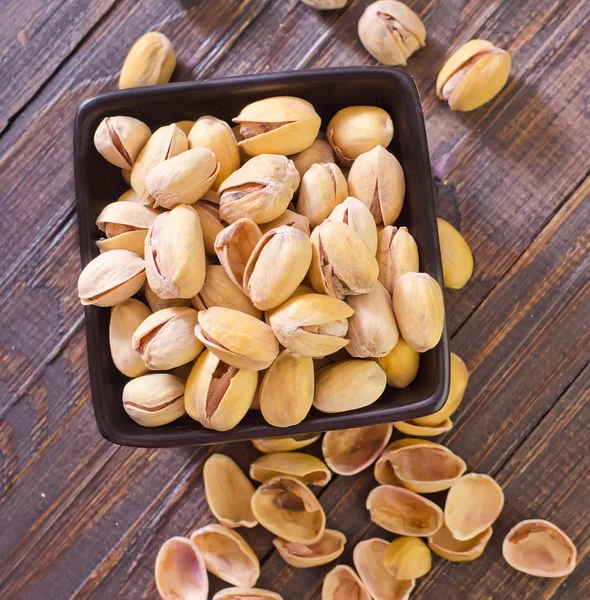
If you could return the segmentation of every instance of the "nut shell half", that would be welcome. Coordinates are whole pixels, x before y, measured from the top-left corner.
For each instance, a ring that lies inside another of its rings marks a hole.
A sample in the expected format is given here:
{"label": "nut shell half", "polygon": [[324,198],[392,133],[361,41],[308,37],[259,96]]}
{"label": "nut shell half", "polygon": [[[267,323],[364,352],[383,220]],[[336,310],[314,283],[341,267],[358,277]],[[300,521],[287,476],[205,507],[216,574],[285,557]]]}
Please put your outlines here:
{"label": "nut shell half", "polygon": [[358,600],[371,600],[371,596],[365,585],[351,567],[344,565],[338,565],[325,575],[322,587],[322,593],[321,600],[347,600],[351,599]]}
{"label": "nut shell half", "polygon": [[428,536],[428,544],[431,550],[440,557],[453,562],[466,562],[474,560],[480,557],[483,553],[492,535],[493,531],[490,527],[474,537],[464,541],[456,540],[445,525],[432,536]]}
{"label": "nut shell half", "polygon": [[296,568],[309,568],[326,564],[336,559],[343,553],[346,542],[346,538],[344,534],[338,531],[330,529],[326,529],[321,539],[317,542],[313,544],[299,544],[288,542],[279,538],[273,539],[273,544],[285,562],[290,565]]}

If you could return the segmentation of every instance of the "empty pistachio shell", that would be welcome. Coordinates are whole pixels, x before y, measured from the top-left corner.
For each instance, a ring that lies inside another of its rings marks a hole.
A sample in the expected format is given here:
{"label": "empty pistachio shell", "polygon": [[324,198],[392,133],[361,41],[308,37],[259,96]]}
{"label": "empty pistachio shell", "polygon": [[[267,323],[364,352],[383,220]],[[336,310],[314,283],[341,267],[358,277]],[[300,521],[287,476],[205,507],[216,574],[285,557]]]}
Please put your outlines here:
{"label": "empty pistachio shell", "polygon": [[355,359],[337,363],[323,368],[317,371],[313,406],[322,412],[327,413],[335,413],[348,411],[364,407],[376,402],[384,391],[386,386],[386,376],[382,369],[375,362]]}
{"label": "empty pistachio shell", "polygon": [[337,221],[327,220],[313,230],[311,237],[313,253],[309,275],[313,288],[319,293],[326,294],[340,299],[350,295],[366,294],[373,288],[378,276],[378,266],[375,257],[358,233],[343,223]]}
{"label": "empty pistachio shell", "polygon": [[461,358],[453,352],[450,356],[450,387],[448,397],[444,405],[439,411],[427,416],[413,419],[413,423],[422,426],[433,427],[442,423],[456,412],[463,399],[469,378],[469,373],[465,364]]}
{"label": "empty pistachio shell", "polygon": [[344,565],[338,565],[326,574],[323,581],[321,600],[347,600],[351,599],[358,600],[371,600],[371,596],[365,585],[351,567]]}
{"label": "empty pistachio shell", "polygon": [[433,552],[444,559],[454,562],[465,562],[474,560],[481,556],[492,535],[493,531],[491,527],[488,528],[481,533],[468,540],[462,541],[456,540],[445,525],[432,536],[428,536],[428,545]]}
{"label": "empty pistachio shell", "polygon": [[453,425],[452,421],[448,418],[441,423],[435,426],[431,426],[419,425],[412,420],[396,422],[392,424],[397,430],[406,435],[425,437],[434,437],[450,431],[452,429]]}
{"label": "empty pistachio shell", "polygon": [[387,541],[377,538],[372,538],[358,543],[354,549],[353,558],[354,564],[361,579],[366,586],[374,600],[407,600],[416,582],[412,579],[406,580],[398,580],[385,569],[384,562],[384,555],[388,545]]}
{"label": "empty pistachio shell", "polygon": [[143,287],[143,293],[148,304],[152,312],[156,312],[165,308],[169,308],[177,306],[191,307],[191,301],[187,298],[175,298],[163,299],[156,295],[154,291],[149,286],[148,282],[146,281]]}
{"label": "empty pistachio shell", "polygon": [[250,478],[256,481],[264,482],[277,476],[284,475],[298,479],[307,485],[313,485],[324,486],[331,480],[331,473],[324,463],[313,455],[295,452],[278,452],[276,453],[266,454],[257,459],[250,467]]}
{"label": "empty pistachio shell", "polygon": [[291,436],[268,438],[253,439],[252,442],[257,450],[264,453],[281,452],[287,452],[301,449],[312,444],[318,440],[321,434],[313,433],[309,434],[296,434]]}
{"label": "empty pistachio shell", "polygon": [[392,66],[399,65],[405,66],[409,57],[421,47],[425,47],[426,31],[423,24],[417,15],[404,3],[393,0],[382,0],[369,5],[361,17],[358,24],[358,33],[363,45],[368,52],[381,63]]}
{"label": "empty pistachio shell", "polygon": [[300,481],[292,477],[278,476],[263,483],[255,492],[251,502],[252,510],[259,523],[266,529],[288,542],[304,544],[312,544],[317,542],[322,538],[325,528],[326,517],[323,508],[317,499],[307,486]]}
{"label": "empty pistachio shell", "polygon": [[392,434],[392,427],[389,423],[342,430],[329,431],[325,435],[322,442],[322,451],[327,465],[335,472],[340,475],[354,475],[369,467],[375,461],[387,444]]}
{"label": "empty pistachio shell", "polygon": [[133,45],[126,57],[122,68],[119,80],[119,89],[163,84],[169,82],[176,65],[176,57],[172,45],[167,37],[159,32],[149,32],[140,37]]}
{"label": "empty pistachio shell", "polygon": [[238,143],[249,154],[254,156],[265,154],[290,155],[303,151],[311,145],[317,136],[321,120],[310,103],[300,98],[289,96],[280,96],[265,99],[252,103],[245,107],[233,121],[240,124],[240,131],[245,138]]}
{"label": "empty pistachio shell", "polygon": [[109,330],[109,344],[113,361],[118,370],[129,377],[136,377],[149,371],[140,354],[135,351],[132,345],[132,337],[135,330],[151,313],[150,309],[142,302],[133,297],[115,306],[111,310]]}
{"label": "empty pistachio shell", "polygon": [[436,504],[412,491],[399,487],[388,485],[381,485],[372,490],[367,499],[366,505],[370,513],[372,521],[384,529],[399,535],[422,537],[432,535],[443,526],[443,512]]}
{"label": "empty pistachio shell", "polygon": [[264,375],[260,391],[260,409],[265,420],[270,424],[276,427],[288,427],[300,423],[307,415],[312,405],[314,394],[314,377],[313,360],[309,357],[293,353],[287,349],[281,352]]}
{"label": "empty pistachio shell", "polygon": [[240,167],[240,157],[237,142],[233,133],[230,127],[226,122],[211,116],[203,116],[196,121],[188,135],[188,140],[190,148],[207,148],[213,152],[220,166],[220,169],[212,186],[216,191],[223,181],[230,175]]}
{"label": "empty pistachio shell", "polygon": [[243,527],[252,528],[259,524],[251,509],[251,502],[254,492],[254,488],[239,466],[228,456],[217,453],[210,456],[204,464],[203,477],[206,499],[210,510],[220,523],[231,528]]}
{"label": "empty pistachio shell", "polygon": [[208,350],[205,350],[199,357],[193,367],[186,383],[185,398],[185,406],[187,414],[207,428],[219,431],[226,431],[236,426],[246,414],[250,406],[258,381],[258,372],[232,367],[226,364]]}
{"label": "empty pistachio shell", "polygon": [[346,180],[339,167],[335,164],[318,163],[312,165],[302,177],[297,204],[297,212],[308,217],[311,227],[315,227],[321,223],[329,216],[333,209],[348,196],[348,188]]}
{"label": "empty pistachio shell", "polygon": [[302,177],[313,164],[320,163],[334,163],[335,159],[334,154],[330,145],[326,140],[319,137],[310,146],[301,152],[291,156],[296,168],[301,176]]}
{"label": "empty pistachio shell", "polygon": [[217,204],[205,200],[202,198],[192,206],[200,217],[201,224],[206,255],[215,256],[215,241],[218,234],[225,228],[221,222],[219,214],[219,208]]}
{"label": "empty pistachio shell", "polygon": [[373,255],[377,253],[377,231],[374,219],[368,208],[360,200],[350,196],[335,207],[329,216],[330,220],[340,221],[352,228],[363,240]]}
{"label": "empty pistachio shell", "polygon": [[231,281],[222,265],[208,265],[206,269],[206,275],[203,287],[199,293],[191,299],[194,307],[199,310],[205,310],[215,306],[219,306],[236,310],[246,313],[256,318],[260,319],[262,315],[261,311],[254,306],[249,298]]}
{"label": "empty pistachio shell", "polygon": [[572,573],[576,566],[577,550],[571,539],[559,528],[549,521],[539,519],[523,520],[515,525],[506,536],[503,543],[502,552],[505,560],[513,568],[533,576],[553,578],[564,577]]}
{"label": "empty pistachio shell", "polygon": [[118,116],[114,117],[107,117],[102,120],[94,135],[94,144],[99,153],[110,163],[123,169],[131,169],[139,153],[151,135],[151,130],[144,122],[131,117]]}
{"label": "empty pistachio shell", "polygon": [[483,532],[493,524],[501,512],[504,504],[504,495],[502,489],[491,476],[481,474],[471,473],[461,477],[450,489],[446,500],[444,512],[445,524],[456,540],[463,541],[468,540]]}
{"label": "empty pistachio shell", "polygon": [[459,289],[465,286],[473,272],[473,257],[470,249],[463,237],[455,227],[443,219],[437,218],[438,233],[439,239],[445,287],[455,289]]}
{"label": "empty pistachio shell", "polygon": [[398,280],[393,295],[393,306],[396,319],[401,334],[406,342],[417,352],[424,352],[436,346],[442,337],[445,320],[444,301],[442,291],[437,281],[427,274],[423,273],[407,273]]}
{"label": "empty pistachio shell", "polygon": [[113,306],[128,299],[140,290],[145,280],[145,264],[143,259],[134,253],[121,249],[117,249],[99,255],[89,262],[84,268],[78,279],[78,292],[80,300],[83,305],[92,305],[106,307]]}
{"label": "empty pistachio shell", "polygon": [[287,208],[300,182],[300,177],[292,161],[285,157],[273,154],[262,154],[251,159],[239,169],[230,175],[219,187],[220,199],[220,215],[225,222],[232,223],[242,218],[249,218],[259,224],[268,222],[280,216]]}
{"label": "empty pistachio shell", "polygon": [[300,0],[305,4],[315,9],[320,10],[329,10],[344,8],[349,0]]}
{"label": "empty pistachio shell", "polygon": [[211,186],[216,177],[219,170],[219,164],[214,153],[210,150],[205,148],[193,148],[166,160],[152,168],[147,175],[145,181],[146,189],[156,206],[161,206],[171,209],[180,204],[195,204]]}
{"label": "empty pistachio shell", "polygon": [[383,557],[383,562],[386,570],[398,580],[406,580],[419,578],[427,574],[431,568],[431,553],[428,547],[421,539],[414,537],[399,537],[390,543],[385,550]]}
{"label": "empty pistachio shell", "polygon": [[274,592],[259,588],[241,588],[236,587],[232,588],[227,588],[221,590],[215,594],[212,600],[283,600],[282,596]]}
{"label": "empty pistachio shell", "polygon": [[296,568],[308,568],[326,564],[336,559],[343,553],[346,543],[346,539],[345,535],[338,531],[330,529],[326,529],[322,537],[319,541],[312,544],[302,544],[289,542],[280,538],[274,538],[273,544],[285,562],[290,565]]}
{"label": "empty pistachio shell", "polygon": [[271,229],[276,229],[282,226],[287,226],[295,228],[309,236],[310,234],[310,226],[309,219],[305,216],[291,210],[287,209],[280,216],[273,220],[260,226],[260,230],[264,234],[268,233]]}
{"label": "empty pistachio shell", "polygon": [[394,131],[393,123],[388,113],[380,108],[372,106],[350,106],[337,112],[329,123],[327,131],[328,140],[342,165],[350,167],[357,157],[379,145],[385,148],[389,145],[393,137]]}
{"label": "empty pistachio shell", "polygon": [[508,52],[497,47],[488,41],[475,39],[468,42],[459,48],[446,62],[438,75],[436,87],[439,98],[447,100],[452,110],[468,111],[473,110],[486,103],[499,93],[505,85],[508,79],[511,66],[511,58]]}
{"label": "empty pistachio shell", "polygon": [[419,353],[410,347],[400,335],[398,341],[392,350],[386,356],[375,359],[379,365],[386,373],[388,385],[398,388],[405,388],[414,380],[418,372],[419,366]]}
{"label": "empty pistachio shell", "polygon": [[256,318],[236,310],[220,307],[213,307],[198,313],[198,324],[195,330],[196,335],[208,349],[226,363],[239,369],[247,369],[257,371],[268,368],[280,352],[278,342],[270,327]]}
{"label": "empty pistachio shell", "polygon": [[260,567],[258,559],[250,546],[243,537],[233,530],[218,524],[210,524],[193,532],[190,536],[190,540],[198,547],[202,555],[207,570],[224,581],[237,586],[250,587],[255,585],[260,574]]}
{"label": "empty pistachio shell", "polygon": [[155,569],[155,580],[157,589],[162,599],[169,600],[177,598],[187,600],[207,600],[209,587],[207,574],[203,558],[199,550],[193,542],[183,537],[174,537],[167,540],[161,547],[156,558]]}
{"label": "empty pistachio shell", "polygon": [[392,463],[389,459],[392,451],[411,445],[418,444],[434,444],[434,442],[413,438],[403,438],[391,442],[383,452],[375,464],[374,471],[375,479],[382,485],[389,485],[402,486],[401,482],[394,472]]}
{"label": "empty pistachio shell", "polygon": [[344,339],[348,329],[347,318],[351,316],[353,311],[347,304],[340,300],[319,294],[305,294],[292,298],[273,311],[269,318],[270,324],[280,343],[293,352],[306,356],[321,357],[332,353],[344,347],[349,342]]}
{"label": "empty pistachio shell", "polygon": [[123,407],[129,416],[137,423],[145,427],[154,427],[168,424],[184,415],[185,411],[184,404],[184,393],[185,385],[182,380],[170,374],[160,373],[143,375],[128,381],[123,390]]}
{"label": "empty pistachio shell", "polygon": [[412,236],[405,227],[398,228],[391,226],[387,226],[379,233],[378,240],[377,258],[379,266],[379,280],[392,296],[398,280],[407,272],[419,272],[419,258],[417,244]]}
{"label": "empty pistachio shell", "polygon": [[306,275],[312,258],[312,249],[309,237],[304,233],[294,227],[282,226],[268,232],[261,238],[251,254],[245,269],[243,280],[243,288],[256,307],[265,311],[275,308],[290,298]]}

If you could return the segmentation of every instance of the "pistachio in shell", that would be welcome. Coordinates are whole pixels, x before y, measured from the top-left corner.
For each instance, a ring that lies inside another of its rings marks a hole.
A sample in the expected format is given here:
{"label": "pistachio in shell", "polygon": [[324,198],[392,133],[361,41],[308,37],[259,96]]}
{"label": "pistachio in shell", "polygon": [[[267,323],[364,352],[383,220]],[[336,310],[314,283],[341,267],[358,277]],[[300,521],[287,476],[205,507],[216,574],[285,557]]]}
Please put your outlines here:
{"label": "pistachio in shell", "polygon": [[122,67],[119,82],[119,89],[165,84],[169,82],[176,65],[176,56],[170,41],[163,33],[152,31],[141,36],[133,45],[126,57]]}
{"label": "pistachio in shell", "polygon": [[310,234],[310,226],[309,219],[305,216],[291,210],[287,209],[278,217],[269,222],[262,225],[259,227],[263,235],[274,229],[276,229],[282,226],[287,226],[295,228],[309,236]]}
{"label": "pistachio in shell", "polygon": [[420,425],[412,420],[394,422],[393,425],[397,430],[406,435],[424,437],[436,437],[451,430],[453,426],[452,421],[448,418],[442,422],[435,426]]}
{"label": "pistachio in shell", "polygon": [[250,467],[250,478],[259,482],[264,482],[275,477],[285,475],[298,479],[307,485],[325,486],[331,479],[331,472],[321,460],[310,454],[295,452],[277,452],[275,453],[265,454],[252,463]]}
{"label": "pistachio in shell", "polygon": [[448,222],[440,218],[437,218],[437,225],[443,271],[444,283],[446,287],[453,289],[460,289],[466,285],[472,274],[474,265],[472,253],[464,238],[455,227]]}
{"label": "pistachio in shell", "polygon": [[240,468],[231,458],[223,454],[215,453],[208,458],[203,467],[203,478],[207,503],[212,513],[219,522],[227,527],[234,528],[241,527],[254,528],[258,523],[251,508],[251,500],[254,494],[254,487]]}
{"label": "pistachio in shell", "polygon": [[374,219],[369,209],[359,200],[351,196],[349,196],[341,203],[336,206],[330,214],[328,218],[331,220],[339,221],[351,227],[363,240],[373,255],[377,254],[378,240],[377,231]]}
{"label": "pistachio in shell", "polygon": [[491,527],[487,528],[482,532],[468,540],[460,541],[455,539],[447,527],[444,526],[433,535],[428,537],[428,544],[432,552],[444,559],[454,562],[466,562],[474,560],[480,557],[483,553],[492,535],[493,531]]}
{"label": "pistachio in shell", "polygon": [[286,476],[278,476],[263,483],[256,491],[251,501],[252,510],[259,523],[266,529],[284,540],[294,543],[311,544],[318,542],[324,534],[326,518],[323,508],[317,499],[307,486],[297,479]]}
{"label": "pistachio in shell", "polygon": [[336,164],[330,163],[316,163],[311,166],[302,177],[297,204],[297,212],[309,218],[310,226],[314,228],[325,220],[336,206],[342,202],[348,195],[348,185],[342,172]]}
{"label": "pistachio in shell", "polygon": [[428,547],[421,539],[414,537],[399,537],[392,541],[387,547],[383,555],[383,563],[386,570],[397,580],[407,580],[416,579],[425,575],[431,570],[431,553]]}
{"label": "pistachio in shell", "polygon": [[212,257],[216,257],[215,246],[215,241],[218,234],[225,228],[220,219],[218,204],[205,200],[202,198],[192,206],[197,213],[201,222],[205,251],[208,256]]}
{"label": "pistachio in shell", "polygon": [[212,600],[283,600],[282,596],[274,592],[260,588],[250,588],[235,587],[231,588],[226,588],[219,591],[213,596]]}
{"label": "pistachio in shell", "polygon": [[174,298],[164,299],[157,296],[153,290],[149,287],[149,283],[146,281],[143,287],[143,294],[152,312],[156,312],[163,309],[176,306],[191,307],[191,300],[187,298]]}
{"label": "pistachio in shell", "polygon": [[335,157],[331,147],[327,140],[319,136],[310,146],[301,152],[291,156],[295,166],[301,178],[313,164],[322,163],[335,163]]}
{"label": "pistachio in shell", "polygon": [[140,354],[133,348],[132,337],[135,330],[151,313],[150,309],[142,302],[133,297],[115,306],[111,310],[109,329],[109,343],[112,359],[117,369],[126,376],[133,378],[147,373],[148,369]]}
{"label": "pistachio in shell", "polygon": [[309,568],[326,564],[336,559],[343,553],[346,543],[346,539],[345,535],[338,531],[330,529],[325,529],[323,536],[319,541],[312,544],[302,544],[289,542],[280,538],[274,538],[273,544],[285,562],[291,566],[297,568]]}
{"label": "pistachio in shell", "polygon": [[146,124],[135,118],[124,116],[116,116],[114,117],[107,117],[102,120],[94,135],[94,144],[97,150],[109,163],[126,170],[131,169],[139,153],[151,135],[151,130]]}
{"label": "pistachio in shell", "polygon": [[289,436],[269,438],[265,438],[253,439],[252,442],[255,448],[262,453],[286,452],[298,450],[308,446],[314,443],[320,438],[321,434],[315,433],[307,434],[296,434]]}
{"label": "pistachio in shell", "polygon": [[351,599],[358,600],[371,600],[371,596],[365,585],[351,567],[344,565],[337,565],[325,575],[323,582],[321,600],[347,600]]}
{"label": "pistachio in shell", "polygon": [[379,266],[379,280],[387,290],[391,296],[399,279],[407,272],[419,272],[419,257],[417,245],[413,237],[405,227],[398,228],[388,225],[381,230],[378,236],[377,259]]}
{"label": "pistachio in shell", "polygon": [[410,385],[417,375],[419,368],[420,357],[419,353],[409,346],[400,335],[398,341],[394,347],[386,356],[377,358],[376,361],[386,374],[388,385],[397,388],[404,388]]}

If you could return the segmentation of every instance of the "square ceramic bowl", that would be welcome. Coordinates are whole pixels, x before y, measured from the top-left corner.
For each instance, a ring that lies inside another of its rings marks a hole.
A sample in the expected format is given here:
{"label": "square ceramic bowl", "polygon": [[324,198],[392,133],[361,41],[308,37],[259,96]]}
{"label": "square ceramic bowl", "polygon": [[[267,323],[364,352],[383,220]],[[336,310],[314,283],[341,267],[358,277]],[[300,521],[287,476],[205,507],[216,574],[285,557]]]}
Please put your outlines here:
{"label": "square ceramic bowl", "polygon": [[[135,117],[147,123],[152,129],[173,122],[210,114],[230,122],[246,104],[266,97],[288,95],[301,97],[311,102],[322,118],[322,130],[339,109],[353,105],[374,105],[385,109],[393,118],[395,133],[390,149],[400,161],[405,174],[407,188],[403,211],[396,224],[408,226],[419,246],[421,270],[431,275],[443,286],[443,281],[426,134],[418,92],[412,78],[405,72],[392,68],[357,68],[353,67],[247,76],[126,90],[90,98],[81,105],[76,115],[74,145],[75,176],[81,257],[83,267],[99,253],[94,241],[100,237],[95,221],[103,207],[116,199],[126,188],[119,169],[106,162],[93,147],[93,133],[105,116],[125,115]],[[323,414],[313,408],[307,418],[299,425],[284,429],[275,428],[265,422],[260,412],[250,411],[237,427],[224,433],[208,430],[186,416],[168,425],[156,428],[144,428],[132,421],[123,410],[121,398],[126,379],[115,367],[110,356],[108,332],[110,311],[87,305],[85,312],[87,343],[92,399],[98,428],[106,439],[117,444],[145,447],[161,447],[207,444],[323,431],[404,420],[432,413],[442,407],[449,392],[449,346],[446,328],[438,346],[422,355],[418,377],[407,389],[388,389],[372,406],[340,414]]]}

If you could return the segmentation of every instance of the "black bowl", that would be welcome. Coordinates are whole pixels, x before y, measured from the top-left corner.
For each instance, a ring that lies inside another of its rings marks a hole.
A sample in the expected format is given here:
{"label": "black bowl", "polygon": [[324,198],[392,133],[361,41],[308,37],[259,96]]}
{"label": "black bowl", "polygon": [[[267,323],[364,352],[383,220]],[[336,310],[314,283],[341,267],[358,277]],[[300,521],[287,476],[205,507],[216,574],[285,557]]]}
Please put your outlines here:
{"label": "black bowl", "polygon": [[[396,130],[390,149],[400,161],[405,173],[407,188],[404,207],[398,223],[409,227],[419,246],[421,270],[435,278],[442,287],[443,281],[427,142],[419,96],[412,78],[403,71],[392,68],[356,68],[352,67],[248,76],[134,89],[101,95],[87,100],[80,107],[76,115],[74,145],[75,177],[82,266],[99,254],[95,242],[100,236],[94,222],[103,207],[117,198],[126,188],[119,169],[106,162],[93,147],[93,133],[104,116],[126,115],[139,118],[153,129],[171,122],[197,118],[208,113],[229,122],[248,103],[270,96],[291,95],[304,98],[312,103],[322,118],[324,130],[330,118],[340,109],[352,105],[375,105],[383,108],[391,115]],[[207,444],[323,431],[404,420],[429,414],[441,408],[447,398],[449,386],[449,346],[446,326],[441,342],[432,350],[422,355],[418,376],[411,386],[402,390],[388,388],[379,400],[371,406],[342,414],[323,414],[313,408],[307,418],[297,426],[281,429],[267,425],[259,412],[250,411],[237,427],[227,432],[207,430],[187,416],[171,424],[156,428],[144,428],[132,421],[123,410],[121,396],[126,379],[115,367],[110,356],[108,335],[109,309],[86,306],[85,313],[89,368],[93,402],[98,428],[107,440],[119,444],[144,447],[160,447]]]}

